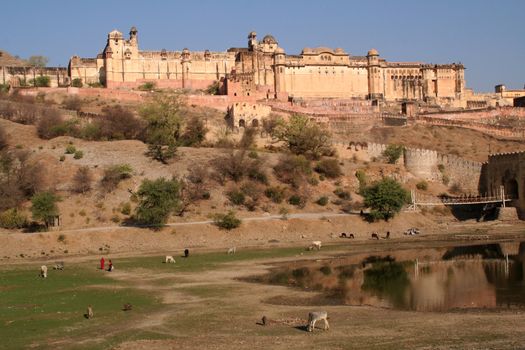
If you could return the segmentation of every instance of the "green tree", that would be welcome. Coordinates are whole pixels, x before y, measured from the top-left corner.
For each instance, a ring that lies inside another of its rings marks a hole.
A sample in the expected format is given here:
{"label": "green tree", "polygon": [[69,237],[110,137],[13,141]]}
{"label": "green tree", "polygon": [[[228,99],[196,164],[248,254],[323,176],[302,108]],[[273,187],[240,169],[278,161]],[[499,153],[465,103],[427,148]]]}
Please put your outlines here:
{"label": "green tree", "polygon": [[363,189],[362,194],[364,198],[364,205],[372,209],[371,214],[371,218],[374,220],[382,219],[386,221],[391,218],[402,209],[403,205],[409,202],[410,196],[408,192],[396,181],[390,178],[386,178],[374,183],[370,186]]}
{"label": "green tree", "polygon": [[33,55],[35,56],[30,56],[27,61],[29,65],[34,67],[38,67],[43,68],[41,67],[46,67],[48,62],[49,61],[47,57],[39,55]]}
{"label": "green tree", "polygon": [[41,192],[36,194],[32,198],[32,205],[31,210],[33,219],[37,221],[43,221],[46,227],[53,223],[55,217],[59,216],[59,211],[57,203],[61,198],[50,192]]}
{"label": "green tree", "polygon": [[331,147],[331,135],[329,131],[321,127],[316,123],[312,121],[306,116],[299,115],[295,115],[290,118],[288,122],[280,121],[278,125],[274,128],[273,134],[278,141],[283,141],[291,152],[298,155],[303,155],[309,158],[317,159],[324,155],[330,155],[334,152]]}
{"label": "green tree", "polygon": [[149,150],[148,154],[155,159],[165,163],[175,155],[177,143],[181,135],[182,125],[181,108],[183,103],[181,94],[171,93],[157,95],[152,102],[147,104],[141,109],[140,114],[147,122],[147,126],[145,139]]}
{"label": "green tree", "polygon": [[179,180],[174,178],[170,180],[164,178],[160,178],[155,180],[144,180],[141,185],[137,193],[139,199],[139,203],[135,212],[135,217],[140,223],[153,226],[161,226],[165,224],[171,214],[181,209],[182,205],[181,196],[182,184]]}
{"label": "green tree", "polygon": [[393,164],[395,164],[397,161],[401,156],[403,154],[404,148],[402,145],[388,145],[384,151],[383,150],[383,155],[386,159],[388,163]]}
{"label": "green tree", "polygon": [[208,130],[203,120],[197,116],[192,116],[187,122],[184,129],[184,132],[181,137],[180,144],[183,146],[200,146],[205,139],[207,134]]}

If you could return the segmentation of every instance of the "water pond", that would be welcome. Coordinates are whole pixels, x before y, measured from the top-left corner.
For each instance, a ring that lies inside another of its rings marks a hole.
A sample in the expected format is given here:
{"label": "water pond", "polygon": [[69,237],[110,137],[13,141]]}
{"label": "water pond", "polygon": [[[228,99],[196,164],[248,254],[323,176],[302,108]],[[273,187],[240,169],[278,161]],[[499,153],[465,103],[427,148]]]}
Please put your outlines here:
{"label": "water pond", "polygon": [[525,308],[525,242],[518,242],[511,246],[499,244],[491,244],[432,249],[395,251],[371,256],[363,255],[314,261],[297,261],[272,269],[269,274],[250,278],[254,282],[284,285],[310,291],[318,292],[308,298],[285,295],[267,300],[269,303],[304,304],[314,305],[329,304],[362,305],[420,311],[445,311],[459,309],[494,308]]}

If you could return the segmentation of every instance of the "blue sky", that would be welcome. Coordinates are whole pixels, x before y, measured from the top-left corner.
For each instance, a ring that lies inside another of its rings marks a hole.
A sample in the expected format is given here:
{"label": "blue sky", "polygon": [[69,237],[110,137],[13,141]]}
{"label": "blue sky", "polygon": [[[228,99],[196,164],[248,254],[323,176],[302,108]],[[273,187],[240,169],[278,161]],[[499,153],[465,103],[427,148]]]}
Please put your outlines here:
{"label": "blue sky", "polygon": [[466,67],[467,86],[479,91],[492,91],[495,84],[504,83],[510,88],[523,88],[525,81],[525,0],[442,0],[438,1],[412,0],[340,1],[332,0],[315,1],[277,0],[254,1],[242,0],[220,1],[214,0],[193,1],[131,0],[122,1],[100,0],[80,1],[48,0],[20,0],[7,2],[1,5],[0,48],[25,58],[31,55],[43,55],[49,57],[51,65],[67,66],[70,56],[93,57],[103,49],[108,32],[116,28],[126,34],[133,25],[138,28],[140,49],[155,49],[180,50],[186,46],[191,50],[209,50],[223,51],[230,47],[246,47],[248,31],[255,30],[261,39],[267,33],[272,33],[288,54],[298,54],[303,47],[327,46],[343,48],[352,55],[364,55],[371,48],[376,48],[382,57],[391,61],[421,61],[431,63],[462,62]]}

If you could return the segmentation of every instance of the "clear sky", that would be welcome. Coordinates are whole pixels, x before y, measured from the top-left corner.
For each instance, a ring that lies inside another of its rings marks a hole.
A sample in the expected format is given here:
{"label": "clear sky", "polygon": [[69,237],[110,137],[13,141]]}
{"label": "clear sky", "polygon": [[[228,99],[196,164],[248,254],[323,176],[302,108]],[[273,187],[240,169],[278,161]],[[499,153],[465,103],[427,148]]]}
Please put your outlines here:
{"label": "clear sky", "polygon": [[376,48],[382,57],[391,61],[419,61],[431,63],[462,62],[466,67],[467,86],[479,91],[492,91],[495,84],[504,83],[509,88],[523,88],[525,83],[525,0],[379,0],[373,1],[317,0],[266,0],[260,1],[238,0],[193,0],[189,1],[149,0],[92,0],[86,1],[64,0],[20,0],[3,2],[0,7],[0,48],[23,58],[33,55],[44,55],[50,59],[49,65],[66,67],[70,57],[75,54],[84,57],[95,57],[104,47],[108,32],[116,28],[127,36],[131,25],[138,27],[140,48],[147,50],[180,50],[185,47],[195,50],[223,51],[230,47],[246,47],[248,32],[255,30],[260,38],[271,32],[288,54],[298,54],[303,47],[327,46],[344,48],[351,55],[365,55],[370,48]]}

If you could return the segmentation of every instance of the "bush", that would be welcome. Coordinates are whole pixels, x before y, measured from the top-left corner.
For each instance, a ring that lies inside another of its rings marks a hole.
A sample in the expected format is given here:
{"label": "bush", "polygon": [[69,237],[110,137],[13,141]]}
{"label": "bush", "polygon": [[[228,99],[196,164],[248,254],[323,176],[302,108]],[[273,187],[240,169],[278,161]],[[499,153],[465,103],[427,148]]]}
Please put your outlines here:
{"label": "bush", "polygon": [[264,193],[272,202],[276,203],[280,203],[284,200],[285,196],[285,188],[284,188],[276,186],[274,187],[268,187],[265,191]]}
{"label": "bush", "polygon": [[67,146],[65,150],[65,154],[73,154],[77,151],[75,146],[71,144]]}
{"label": "bush", "polygon": [[322,174],[328,178],[337,178],[341,176],[342,175],[342,171],[338,161],[337,159],[330,158],[332,159],[324,159],[318,162],[315,168],[315,171],[321,174]]}
{"label": "bush", "polygon": [[0,151],[7,149],[8,145],[8,140],[6,132],[4,130],[3,126],[0,126]]}
{"label": "bush", "polygon": [[79,150],[76,150],[74,154],[74,159],[79,159],[83,158],[83,151]]}
{"label": "bush", "polygon": [[131,213],[131,204],[128,202],[127,202],[122,205],[121,212],[124,215],[130,215]]}
{"label": "bush", "polygon": [[132,173],[133,171],[132,167],[128,164],[118,164],[110,167],[104,170],[104,174],[101,182],[102,190],[105,192],[112,192],[118,185],[122,180],[132,177]]}
{"label": "bush", "polygon": [[346,200],[351,200],[351,196],[350,192],[347,191],[339,187],[335,189],[333,193],[338,197],[341,199]]}
{"label": "bush", "polygon": [[274,167],[274,171],[276,176],[281,182],[286,183],[291,185],[295,188],[297,188],[306,181],[306,179],[310,177],[312,170],[310,165],[310,161],[301,155],[283,155],[279,160],[278,164]]}
{"label": "bush", "polygon": [[290,196],[288,200],[288,203],[292,205],[297,206],[303,209],[306,203],[306,199],[299,195],[295,194],[291,196]]}
{"label": "bush", "polygon": [[39,76],[34,79],[35,80],[30,80],[30,85],[33,85],[37,87],[50,87],[50,85],[51,81],[49,76]]}
{"label": "bush", "polygon": [[64,162],[66,158],[65,155],[61,155],[59,158],[59,161],[63,162],[63,160]]}
{"label": "bush", "polygon": [[131,111],[119,105],[115,106],[107,107],[102,108],[102,116],[95,122],[100,132],[100,137],[109,140],[136,139],[141,138],[145,125],[141,119],[135,117]]}
{"label": "bush", "polygon": [[363,189],[364,205],[372,209],[370,213],[370,218],[374,220],[382,219],[387,220],[391,218],[402,209],[403,205],[409,202],[410,196],[408,192],[396,181],[390,178],[386,178]]}
{"label": "bush", "polygon": [[76,78],[72,80],[71,85],[72,87],[81,88],[83,87],[83,83],[81,78]]}
{"label": "bush", "polygon": [[235,189],[230,191],[227,193],[227,196],[230,202],[235,205],[243,205],[245,201],[245,197],[244,193],[238,190],[239,189]]}
{"label": "bush", "polygon": [[154,82],[145,82],[145,83],[139,86],[138,89],[138,90],[145,91],[150,91],[156,88],[156,83]]}
{"label": "bush", "polygon": [[449,191],[454,194],[460,194],[462,191],[461,185],[459,183],[455,183],[450,186]]}
{"label": "bush", "polygon": [[384,151],[383,150],[383,155],[386,159],[388,163],[393,164],[395,164],[397,161],[401,156],[403,154],[404,148],[402,145],[388,145]]}
{"label": "bush", "polygon": [[450,181],[450,179],[448,175],[444,174],[442,176],[442,182],[444,185],[448,185]]}
{"label": "bush", "polygon": [[171,214],[180,210],[182,206],[181,195],[182,183],[178,180],[174,178],[168,181],[164,178],[160,178],[156,180],[144,180],[141,185],[137,193],[139,199],[139,203],[135,211],[135,217],[140,223],[157,227],[165,224]]}
{"label": "bush", "polygon": [[205,91],[207,94],[214,95],[218,95],[220,90],[219,83],[220,82],[216,81],[215,82],[211,84],[207,87]]}
{"label": "bush", "polygon": [[322,206],[326,206],[328,203],[328,197],[324,196],[320,197],[316,202],[318,205]]}
{"label": "bush", "polygon": [[196,147],[201,145],[205,140],[208,129],[205,125],[204,121],[199,116],[193,116],[187,121],[180,141],[180,145],[188,147]]}
{"label": "bush", "polygon": [[63,100],[62,105],[65,109],[77,111],[77,112],[81,110],[83,103],[82,99],[81,99],[77,96],[68,96]]}
{"label": "bush", "polygon": [[8,229],[12,229],[23,228],[27,224],[27,220],[26,216],[18,212],[17,208],[12,208],[0,213],[0,227]]}
{"label": "bush", "polygon": [[244,131],[238,146],[243,149],[250,149],[254,147],[255,145],[255,138],[257,130],[256,128],[251,127],[248,127],[244,128]]}
{"label": "bush", "polygon": [[423,180],[421,181],[416,184],[416,188],[419,190],[424,190],[425,192],[428,188],[428,183],[425,181]]}
{"label": "bush", "polygon": [[87,192],[91,189],[91,185],[92,177],[89,167],[85,166],[79,168],[73,178],[73,191],[79,193],[83,193]]}
{"label": "bush", "polygon": [[361,169],[360,169],[356,171],[355,175],[359,182],[359,186],[361,190],[363,188],[367,185],[368,181],[365,171]]}
{"label": "bush", "polygon": [[438,166],[437,166],[439,171],[442,173],[444,172],[445,168],[446,167],[442,164],[438,164]]}
{"label": "bush", "polygon": [[246,153],[245,149],[240,151],[232,151],[225,155],[217,158],[212,162],[216,172],[217,179],[220,183],[224,183],[227,180],[231,180],[238,182],[246,177],[253,179],[262,183],[267,183],[267,177],[263,170],[264,161],[260,159],[253,159],[246,157]]}
{"label": "bush", "polygon": [[216,214],[214,217],[214,224],[220,228],[223,229],[230,230],[236,228],[240,226],[242,221],[236,217],[234,211],[230,211],[226,214]]}

